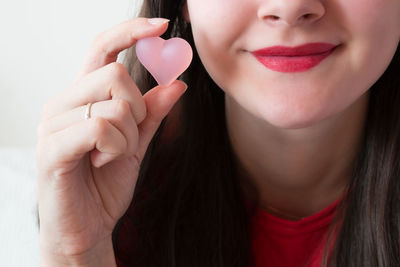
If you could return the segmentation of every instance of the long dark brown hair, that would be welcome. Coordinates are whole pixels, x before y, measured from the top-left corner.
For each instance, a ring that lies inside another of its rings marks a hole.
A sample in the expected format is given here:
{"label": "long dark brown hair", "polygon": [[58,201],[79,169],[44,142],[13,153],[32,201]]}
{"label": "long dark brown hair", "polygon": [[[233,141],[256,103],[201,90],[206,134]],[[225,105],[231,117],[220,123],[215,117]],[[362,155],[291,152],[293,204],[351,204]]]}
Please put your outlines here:
{"label": "long dark brown hair", "polygon": [[[127,266],[140,267],[159,266],[182,267],[216,267],[251,266],[253,263],[249,232],[249,209],[244,203],[238,171],[238,161],[234,154],[228,137],[225,120],[224,93],[212,80],[201,63],[196,51],[190,26],[182,17],[183,0],[145,0],[139,16],[146,17],[161,17],[170,19],[170,27],[162,37],[166,39],[177,36],[186,39],[194,50],[194,57],[190,67],[181,77],[188,85],[188,89],[168,116],[162,122],[150,145],[142,165],[131,206],[114,228],[113,241],[116,257]],[[358,154],[347,192],[338,206],[338,212],[332,223],[332,227],[341,223],[334,242],[332,253],[325,253],[323,266],[364,266],[400,266],[400,49],[398,48],[390,66],[370,90],[370,99],[361,150]],[[156,85],[155,80],[138,63],[132,47],[125,58],[125,65],[143,93]]]}

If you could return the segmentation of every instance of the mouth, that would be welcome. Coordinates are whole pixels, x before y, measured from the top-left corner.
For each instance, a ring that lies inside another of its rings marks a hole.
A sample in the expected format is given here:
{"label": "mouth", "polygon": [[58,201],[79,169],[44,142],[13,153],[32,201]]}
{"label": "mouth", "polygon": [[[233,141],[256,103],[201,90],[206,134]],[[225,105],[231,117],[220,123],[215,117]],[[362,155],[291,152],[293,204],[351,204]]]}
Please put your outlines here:
{"label": "mouth", "polygon": [[306,71],[316,66],[329,56],[339,46],[334,44],[324,43],[309,43],[304,45],[295,47],[274,46],[265,48],[251,52],[262,65],[274,71],[283,72],[301,72]]}

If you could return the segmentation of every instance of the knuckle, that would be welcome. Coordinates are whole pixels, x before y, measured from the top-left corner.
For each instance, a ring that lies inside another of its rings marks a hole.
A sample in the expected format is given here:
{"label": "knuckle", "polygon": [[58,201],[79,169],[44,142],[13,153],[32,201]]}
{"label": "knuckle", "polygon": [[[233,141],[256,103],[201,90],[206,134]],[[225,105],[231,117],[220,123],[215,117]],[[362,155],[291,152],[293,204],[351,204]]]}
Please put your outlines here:
{"label": "knuckle", "polygon": [[109,31],[104,31],[96,36],[93,40],[92,42],[91,49],[96,53],[105,56],[117,56],[111,51],[110,50],[110,44],[109,46],[110,38],[108,32]]}
{"label": "knuckle", "polygon": [[92,120],[92,130],[94,134],[97,138],[106,134],[108,126],[108,124],[107,120],[101,117],[94,117]]}
{"label": "knuckle", "polygon": [[139,108],[140,111],[137,120],[138,118],[138,122],[136,123],[140,124],[143,120],[144,121],[147,115],[147,109],[146,105],[144,101],[142,101],[139,106],[140,110]]}
{"label": "knuckle", "polygon": [[132,43],[136,42],[138,39],[138,35],[137,28],[136,28],[130,32],[129,37],[129,42]]}
{"label": "knuckle", "polygon": [[137,129],[134,133],[129,145],[129,151],[130,155],[132,155],[136,154],[139,144],[138,134]]}
{"label": "knuckle", "polygon": [[103,38],[105,31],[103,31],[98,33],[97,32],[97,36],[96,34],[93,40],[93,43],[97,43],[101,41]]}
{"label": "knuckle", "polygon": [[136,154],[138,148],[139,142],[138,133],[138,129],[135,125],[133,126],[129,125],[129,128],[127,128],[127,142],[126,153],[125,151],[126,156],[130,156]]}
{"label": "knuckle", "polygon": [[114,62],[109,64],[109,70],[110,78],[113,80],[120,80],[126,76],[127,75],[127,71],[123,64],[116,62]]}
{"label": "knuckle", "polygon": [[105,46],[103,45],[104,41],[105,31],[98,33],[93,39],[92,43],[92,47],[102,48]]}
{"label": "knuckle", "polygon": [[117,99],[113,101],[115,104],[114,111],[117,117],[121,118],[130,115],[131,111],[130,110],[130,105],[126,100],[122,99]]}

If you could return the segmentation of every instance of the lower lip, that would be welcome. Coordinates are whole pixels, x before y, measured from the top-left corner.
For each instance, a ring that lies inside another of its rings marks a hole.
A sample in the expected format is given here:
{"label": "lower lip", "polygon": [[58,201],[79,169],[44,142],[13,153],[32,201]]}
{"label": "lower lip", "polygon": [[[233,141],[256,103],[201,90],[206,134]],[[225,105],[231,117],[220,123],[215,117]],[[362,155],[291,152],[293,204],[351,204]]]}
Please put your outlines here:
{"label": "lower lip", "polygon": [[308,70],[316,66],[331,54],[335,49],[334,48],[326,52],[319,54],[303,56],[268,56],[254,55],[260,63],[261,63],[266,67],[274,71],[283,72],[303,72]]}

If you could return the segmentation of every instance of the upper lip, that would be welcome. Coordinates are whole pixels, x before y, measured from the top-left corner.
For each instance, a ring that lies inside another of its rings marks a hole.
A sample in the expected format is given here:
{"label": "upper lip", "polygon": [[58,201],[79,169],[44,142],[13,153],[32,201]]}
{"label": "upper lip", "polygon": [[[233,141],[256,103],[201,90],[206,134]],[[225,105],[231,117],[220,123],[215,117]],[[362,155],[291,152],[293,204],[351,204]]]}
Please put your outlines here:
{"label": "upper lip", "polygon": [[316,43],[309,43],[302,45],[294,47],[280,46],[276,46],[268,47],[258,50],[251,52],[257,56],[303,56],[316,54],[320,54],[331,50],[337,46],[337,45],[329,43],[318,42]]}

